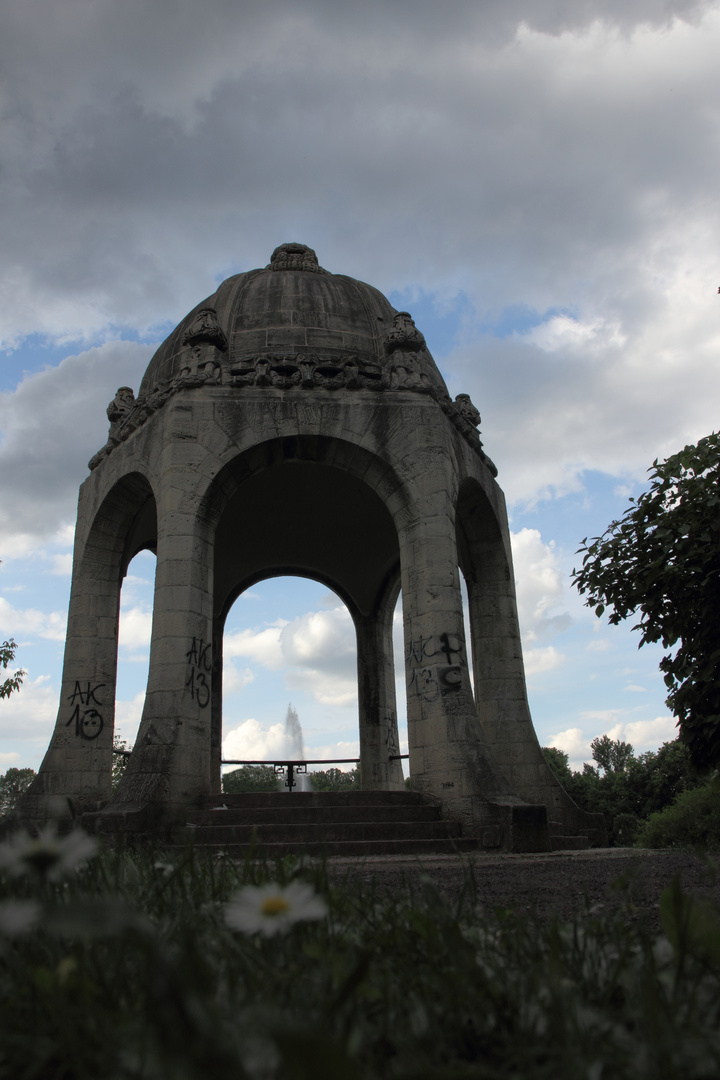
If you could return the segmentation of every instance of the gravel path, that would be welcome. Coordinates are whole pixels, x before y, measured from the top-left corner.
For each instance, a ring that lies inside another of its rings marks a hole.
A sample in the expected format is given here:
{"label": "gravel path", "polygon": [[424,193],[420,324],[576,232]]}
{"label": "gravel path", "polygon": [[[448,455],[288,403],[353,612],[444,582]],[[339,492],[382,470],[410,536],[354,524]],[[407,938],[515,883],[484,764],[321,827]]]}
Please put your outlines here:
{"label": "gravel path", "polygon": [[460,894],[468,869],[473,872],[479,904],[492,908],[513,906],[544,919],[558,918],[564,920],[591,907],[597,912],[624,909],[628,918],[642,921],[654,928],[659,928],[658,901],[661,893],[679,872],[684,889],[692,893],[712,898],[720,907],[720,865],[716,860],[714,873],[711,865],[689,854],[673,851],[654,851],[625,848],[614,848],[575,852],[556,852],[548,854],[479,854],[424,856],[380,856],[370,859],[328,858],[328,869],[334,879],[357,874],[366,883],[372,882],[383,891],[393,891],[405,882],[418,883],[424,874],[452,900]]}

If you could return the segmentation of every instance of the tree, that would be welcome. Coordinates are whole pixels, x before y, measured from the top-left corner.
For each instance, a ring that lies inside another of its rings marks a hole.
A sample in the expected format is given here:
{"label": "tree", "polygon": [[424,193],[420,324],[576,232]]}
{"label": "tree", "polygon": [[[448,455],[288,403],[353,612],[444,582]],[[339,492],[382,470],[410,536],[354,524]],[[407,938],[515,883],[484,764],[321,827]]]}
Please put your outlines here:
{"label": "tree", "polygon": [[128,745],[127,741],[117,735],[113,736],[113,750],[111,782],[112,786],[112,794],[115,795],[120,782],[129,762],[129,757],[132,747]]}
{"label": "tree", "polygon": [[578,552],[584,552],[582,569],[573,571],[573,581],[599,618],[609,608],[611,625],[639,613],[640,646],[659,641],[668,651],[659,664],[669,693],[666,703],[678,720],[682,740],[687,744],[696,767],[709,768],[720,764],[720,434],[712,434],[660,463],[653,461],[649,490],[632,503],[620,520],[613,521],[602,536],[583,540]]}
{"label": "tree", "polygon": [[558,780],[565,786],[572,781],[573,775],[569,765],[569,755],[565,752],[555,747],[543,747],[542,752],[546,762]]}
{"label": "tree", "polygon": [[[9,697],[11,693],[17,691],[22,683],[24,677],[27,673],[24,670],[20,669],[4,680],[0,685],[0,699]],[[0,644],[0,664],[3,669],[7,669],[8,665],[13,661],[17,647],[16,643],[12,638]]]}
{"label": "tree", "polygon": [[278,791],[278,777],[272,765],[251,765],[241,767],[223,775],[222,780],[222,789],[224,793],[261,792]]}
{"label": "tree", "polygon": [[592,756],[598,767],[603,769],[605,773],[625,772],[630,761],[634,759],[634,751],[632,745],[623,741],[610,739],[606,734],[591,741]]}
{"label": "tree", "polygon": [[663,744],[658,751],[650,751],[636,757],[630,744],[604,735],[591,742],[594,764],[585,763],[581,772],[571,772],[567,753],[552,747],[542,748],[545,759],[567,792],[583,810],[604,815],[610,844],[629,845],[633,843],[648,816],[671,805],[678,796],[706,783],[707,779],[693,765],[687,746],[678,740]]}
{"label": "tree", "polygon": [[12,811],[18,804],[22,795],[26,792],[36,775],[35,771],[31,768],[19,769],[11,766],[4,775],[0,776],[0,818],[4,817]]}
{"label": "tree", "polygon": [[359,768],[356,764],[352,770],[346,772],[334,767],[324,771],[317,771],[310,774],[313,791],[330,791],[353,790],[359,788]]}

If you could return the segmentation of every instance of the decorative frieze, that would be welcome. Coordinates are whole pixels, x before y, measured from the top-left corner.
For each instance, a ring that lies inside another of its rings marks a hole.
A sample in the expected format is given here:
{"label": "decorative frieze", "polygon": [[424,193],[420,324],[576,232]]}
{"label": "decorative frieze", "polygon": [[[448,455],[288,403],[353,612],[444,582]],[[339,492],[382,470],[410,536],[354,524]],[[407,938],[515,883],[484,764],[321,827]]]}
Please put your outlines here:
{"label": "decorative frieze", "polygon": [[[234,362],[228,358],[228,342],[213,307],[204,307],[193,315],[180,339],[181,349],[170,362],[176,374],[136,399],[131,388],[121,387],[107,409],[110,426],[107,444],[87,463],[91,471],[97,468],[119,443],[124,441],[177,392],[209,386],[221,386],[237,390],[247,387],[269,387],[282,390],[315,391],[361,390],[377,392],[411,391],[432,396],[471,445],[487,463],[495,476],[498,471],[484,453],[477,429],[481,417],[467,394],[459,394],[454,403],[445,391],[442,380],[430,378],[435,370],[423,336],[408,312],[397,312],[383,344],[383,352],[374,363],[354,354],[321,355],[311,352],[259,352]],[[271,262],[271,269],[313,269],[320,273],[313,250],[298,244],[285,244],[275,250]]]}

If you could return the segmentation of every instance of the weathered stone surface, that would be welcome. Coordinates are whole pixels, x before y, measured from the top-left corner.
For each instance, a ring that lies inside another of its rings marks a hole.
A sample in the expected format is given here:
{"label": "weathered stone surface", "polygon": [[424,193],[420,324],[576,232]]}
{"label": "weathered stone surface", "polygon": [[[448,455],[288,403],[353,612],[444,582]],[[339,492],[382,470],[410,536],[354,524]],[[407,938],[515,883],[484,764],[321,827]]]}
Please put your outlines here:
{"label": "weathered stone surface", "polygon": [[[328,273],[304,244],[277,247],[268,266],[229,278],[182,321],[153,356],[137,395],[122,386],[108,408],[109,440],[90,462],[91,474],[81,488],[62,695],[56,731],[23,813],[33,820],[56,811],[58,795],[116,825],[180,820],[219,786],[223,625],[233,600],[253,582],[274,574],[299,573],[324,581],[345,599],[357,629],[361,785],[370,791],[402,790],[392,650],[392,614],[400,587],[403,597],[410,765],[413,784],[482,847],[546,851],[549,817],[563,836],[598,834],[598,824],[577,810],[544,764],[527,707],[505,502],[478,436],[479,412],[465,393],[452,401],[419,329],[408,312],[396,312],[377,289],[348,277]],[[109,802],[120,584],[130,559],[145,547],[158,556],[148,690],[137,741],[114,805]],[[471,641],[465,641],[460,572],[468,584]]]}

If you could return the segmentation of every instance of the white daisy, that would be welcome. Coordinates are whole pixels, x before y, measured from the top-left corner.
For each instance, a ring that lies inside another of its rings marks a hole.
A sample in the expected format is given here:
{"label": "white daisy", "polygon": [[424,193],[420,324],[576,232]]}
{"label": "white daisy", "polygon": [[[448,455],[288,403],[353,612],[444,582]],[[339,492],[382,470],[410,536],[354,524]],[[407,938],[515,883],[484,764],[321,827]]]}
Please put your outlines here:
{"label": "white daisy", "polygon": [[69,872],[95,855],[97,851],[97,842],[79,829],[62,836],[58,834],[55,825],[50,824],[40,830],[36,837],[25,831],[17,832],[0,846],[0,870],[4,869],[10,876],[19,877],[34,872],[50,881],[57,881]]}
{"label": "white daisy", "polygon": [[247,886],[240,890],[226,906],[225,919],[229,926],[248,934],[257,933],[269,937],[286,930],[295,922],[320,920],[325,917],[327,910],[326,904],[307,883],[294,882],[287,886],[272,884],[261,886]]}

